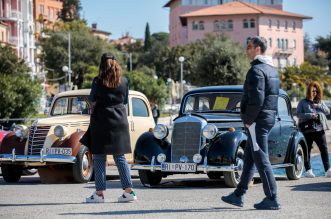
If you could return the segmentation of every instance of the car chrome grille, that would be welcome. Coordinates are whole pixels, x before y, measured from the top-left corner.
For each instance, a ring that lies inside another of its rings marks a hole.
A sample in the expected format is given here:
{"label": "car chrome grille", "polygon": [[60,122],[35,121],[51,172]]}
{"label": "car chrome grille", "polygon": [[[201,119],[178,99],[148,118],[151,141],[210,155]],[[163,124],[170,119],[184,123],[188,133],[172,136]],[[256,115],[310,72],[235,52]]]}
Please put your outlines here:
{"label": "car chrome grille", "polygon": [[31,155],[39,155],[42,148],[43,148],[45,140],[50,129],[50,126],[32,126],[30,129],[28,143],[28,154]]}
{"label": "car chrome grille", "polygon": [[180,157],[185,156],[188,158],[189,162],[193,162],[192,159],[194,154],[199,153],[199,150],[201,142],[201,123],[199,122],[183,122],[179,123],[175,123],[174,125],[172,137],[172,153],[171,162],[180,162]]}

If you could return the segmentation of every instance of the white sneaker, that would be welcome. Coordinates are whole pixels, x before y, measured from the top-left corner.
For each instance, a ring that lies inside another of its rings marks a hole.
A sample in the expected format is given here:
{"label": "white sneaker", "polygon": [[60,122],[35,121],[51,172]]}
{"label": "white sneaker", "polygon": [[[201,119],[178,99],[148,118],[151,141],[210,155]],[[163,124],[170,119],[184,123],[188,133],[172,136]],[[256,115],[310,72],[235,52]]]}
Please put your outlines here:
{"label": "white sneaker", "polygon": [[104,196],[102,195],[100,196],[96,194],[96,191],[94,191],[91,196],[86,198],[86,203],[104,203]]}
{"label": "white sneaker", "polygon": [[118,198],[118,202],[131,202],[137,200],[137,197],[134,191],[129,192],[131,193],[124,192],[123,195]]}
{"label": "white sneaker", "polygon": [[308,178],[314,178],[315,176],[315,175],[312,171],[312,169],[308,169],[310,170],[306,171],[305,176]]}
{"label": "white sneaker", "polygon": [[326,178],[327,177],[331,177],[331,168],[329,168],[325,173]]}

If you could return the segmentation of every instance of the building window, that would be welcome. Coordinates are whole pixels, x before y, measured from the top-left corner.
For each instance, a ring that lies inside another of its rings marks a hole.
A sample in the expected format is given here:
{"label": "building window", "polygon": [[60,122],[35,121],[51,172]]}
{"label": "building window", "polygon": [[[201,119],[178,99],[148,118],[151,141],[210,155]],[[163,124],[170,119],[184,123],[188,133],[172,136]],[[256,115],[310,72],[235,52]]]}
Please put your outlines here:
{"label": "building window", "polygon": [[293,49],[296,49],[296,40],[293,40]]}
{"label": "building window", "polygon": [[214,23],[214,31],[216,32],[220,30],[220,24],[218,20],[215,20]]}
{"label": "building window", "polygon": [[281,68],[281,61],[280,57],[277,58],[278,64],[278,68]]}
{"label": "building window", "polygon": [[197,22],[193,21],[192,24],[192,30],[198,30],[199,26]]}
{"label": "building window", "polygon": [[243,28],[249,28],[249,23],[247,19],[244,19],[243,22]]}
{"label": "building window", "polygon": [[277,40],[277,46],[280,50],[281,46],[281,43],[279,37]]}
{"label": "building window", "polygon": [[268,21],[268,25],[271,30],[272,27],[272,20],[270,18]]}
{"label": "building window", "polygon": [[285,24],[285,30],[289,29],[288,28],[288,21],[286,19]]}
{"label": "building window", "polygon": [[281,21],[277,20],[277,29],[280,29],[280,22]]}
{"label": "building window", "polygon": [[272,38],[269,38],[269,48],[272,48]]}
{"label": "building window", "polygon": [[229,30],[233,30],[233,21],[232,20],[228,20],[227,23],[227,29]]}
{"label": "building window", "polygon": [[296,30],[296,23],[297,22],[293,21],[292,26],[293,30]]}
{"label": "building window", "polygon": [[44,14],[44,6],[43,5],[39,5],[39,12],[40,14]]}
{"label": "building window", "polygon": [[285,49],[288,49],[288,39],[285,39]]}
{"label": "building window", "polygon": [[199,23],[199,30],[204,30],[204,23],[205,22],[201,21]]}
{"label": "building window", "polygon": [[281,39],[281,49],[284,49],[284,39]]}
{"label": "building window", "polygon": [[255,19],[251,19],[250,22],[250,28],[255,28]]}
{"label": "building window", "polygon": [[295,57],[293,60],[293,65],[296,66],[297,64],[297,59]]}

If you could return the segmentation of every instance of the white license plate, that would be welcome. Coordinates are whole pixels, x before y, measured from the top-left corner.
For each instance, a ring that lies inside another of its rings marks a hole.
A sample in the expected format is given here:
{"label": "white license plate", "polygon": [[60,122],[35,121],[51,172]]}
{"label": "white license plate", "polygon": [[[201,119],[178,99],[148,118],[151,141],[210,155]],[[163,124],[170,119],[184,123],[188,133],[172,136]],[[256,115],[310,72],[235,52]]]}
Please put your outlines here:
{"label": "white license plate", "polygon": [[161,170],[165,172],[196,172],[196,164],[194,163],[162,163],[161,166]]}
{"label": "white license plate", "polygon": [[50,154],[65,155],[69,156],[72,155],[72,148],[65,148],[55,147],[53,148],[46,148],[46,154]]}

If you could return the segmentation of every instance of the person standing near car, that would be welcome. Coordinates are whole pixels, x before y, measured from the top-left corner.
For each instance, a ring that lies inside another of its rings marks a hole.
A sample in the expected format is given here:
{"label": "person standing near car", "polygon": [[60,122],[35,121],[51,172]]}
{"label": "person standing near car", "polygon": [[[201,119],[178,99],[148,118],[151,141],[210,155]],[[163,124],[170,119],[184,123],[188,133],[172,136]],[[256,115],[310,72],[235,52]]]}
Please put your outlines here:
{"label": "person standing near car", "polygon": [[330,114],[330,110],[322,100],[323,98],[323,90],[318,82],[313,81],[309,85],[307,91],[306,98],[302,99],[299,103],[297,107],[297,115],[299,119],[299,124],[300,130],[304,135],[307,143],[308,149],[308,155],[305,164],[306,173],[306,177],[314,178],[315,176],[311,168],[310,160],[310,156],[313,142],[315,141],[320,151],[323,164],[325,172],[325,176],[331,177],[331,169],[329,163],[329,158],[326,138],[325,131],[329,129],[326,116]]}
{"label": "person standing near car", "polygon": [[275,123],[275,118],[277,111],[280,82],[278,73],[274,67],[270,56],[266,56],[267,42],[263,37],[257,36],[249,39],[247,49],[247,53],[248,57],[251,61],[251,67],[247,73],[244,85],[244,91],[241,103],[241,117],[248,134],[248,138],[245,149],[245,153],[243,169],[239,184],[233,193],[222,197],[223,202],[242,207],[244,203],[243,198],[254,175],[256,166],[263,184],[263,189],[266,197],[261,202],[254,205],[255,209],[261,209],[276,210],[280,209],[280,204],[278,199],[276,182],[269,159],[268,152],[268,135]]}
{"label": "person standing near car", "polygon": [[155,103],[153,103],[152,108],[152,114],[156,125],[157,125],[159,116],[160,116],[160,112],[157,104]]}
{"label": "person standing near car", "polygon": [[128,82],[126,78],[122,76],[122,69],[113,54],[109,53],[102,54],[99,70],[99,75],[92,81],[92,88],[89,99],[96,103],[91,117],[90,124],[91,153],[92,152],[96,191],[94,191],[92,195],[86,199],[86,203],[93,203],[104,202],[104,195],[103,193],[106,189],[106,165],[107,155],[113,155],[117,167],[119,172],[122,187],[124,191],[122,195],[118,198],[118,202],[128,202],[138,200],[134,192],[129,168],[126,160],[124,154],[131,153],[130,137],[127,116],[127,111],[125,105],[128,101]]}

